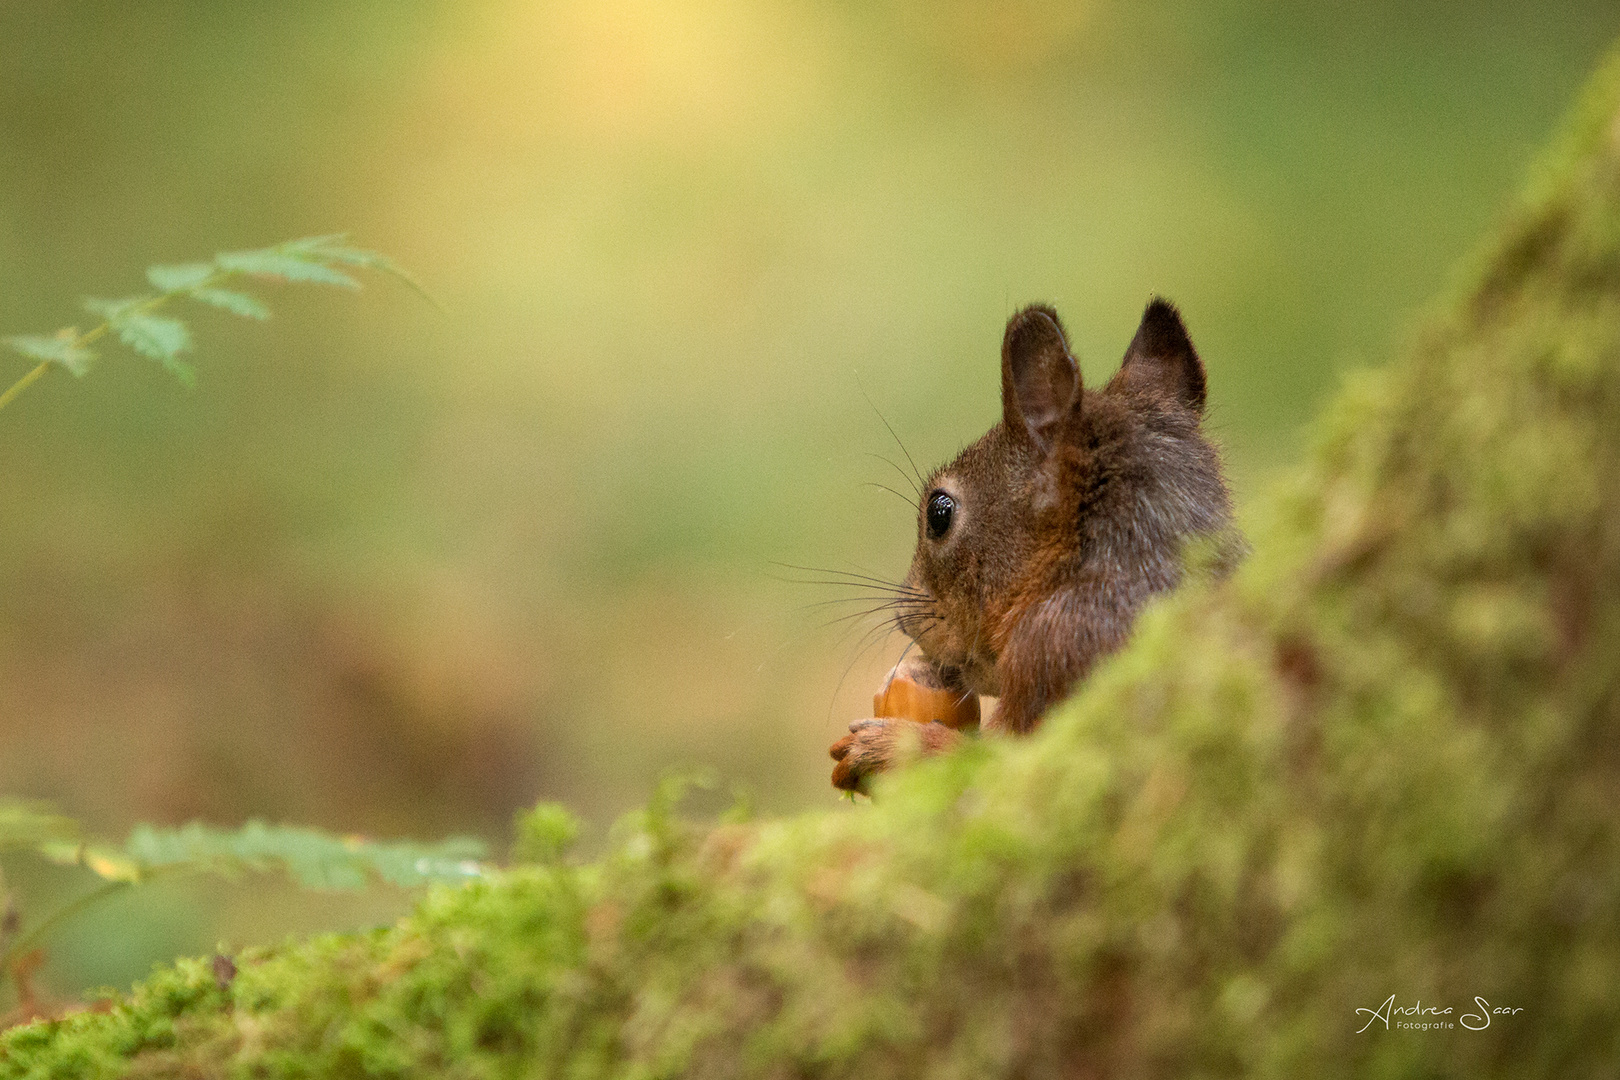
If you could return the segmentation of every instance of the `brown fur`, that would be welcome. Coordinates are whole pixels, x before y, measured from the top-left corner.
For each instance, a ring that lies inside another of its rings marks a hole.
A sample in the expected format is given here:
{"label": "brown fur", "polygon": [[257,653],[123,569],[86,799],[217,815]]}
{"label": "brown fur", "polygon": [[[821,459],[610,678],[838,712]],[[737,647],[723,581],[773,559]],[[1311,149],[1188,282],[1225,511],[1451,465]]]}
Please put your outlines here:
{"label": "brown fur", "polygon": [[[1200,430],[1206,390],[1204,369],[1173,306],[1157,298],[1149,304],[1119,371],[1100,392],[1084,388],[1055,310],[1029,306],[1009,320],[1002,348],[1003,420],[926,481],[919,510],[918,540],[898,623],[949,686],[1000,697],[986,729],[1025,734],[1104,657],[1124,644],[1137,614],[1150,598],[1175,587],[1182,575],[1182,547],[1193,536],[1218,537],[1227,562],[1241,554],[1217,451]],[[857,790],[868,775],[896,763],[905,721],[861,720],[832,749],[835,786]],[[951,525],[938,539],[928,535],[928,506],[940,491],[956,501]],[[959,735],[935,723],[918,732],[923,753],[953,746]]]}

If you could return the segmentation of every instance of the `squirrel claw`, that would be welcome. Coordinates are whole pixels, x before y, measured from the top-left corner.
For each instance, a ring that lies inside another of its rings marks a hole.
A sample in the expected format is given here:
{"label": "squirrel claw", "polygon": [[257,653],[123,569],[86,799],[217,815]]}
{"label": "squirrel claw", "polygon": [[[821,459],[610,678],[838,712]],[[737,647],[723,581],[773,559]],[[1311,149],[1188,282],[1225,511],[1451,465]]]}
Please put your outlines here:
{"label": "squirrel claw", "polygon": [[949,749],[959,741],[961,735],[939,723],[917,724],[910,721],[871,718],[854,721],[850,726],[850,733],[830,746],[829,754],[836,762],[831,778],[833,786],[841,790],[866,792],[870,777],[893,766],[915,739],[915,750],[925,754],[938,753]]}
{"label": "squirrel claw", "polygon": [[847,791],[865,791],[868,776],[888,767],[892,758],[894,737],[888,729],[888,722],[880,719],[864,719],[850,723],[850,732],[830,747],[829,754],[837,763],[832,774],[833,787]]}
{"label": "squirrel claw", "polygon": [[[849,726],[850,733],[837,741],[829,749],[829,754],[835,761],[843,762],[860,740],[861,733],[884,725],[886,721],[879,719],[864,719],[852,722]],[[868,754],[857,754],[857,761],[834,769],[833,785],[843,790],[857,791],[860,783],[860,763]],[[877,768],[883,767],[880,763]]]}

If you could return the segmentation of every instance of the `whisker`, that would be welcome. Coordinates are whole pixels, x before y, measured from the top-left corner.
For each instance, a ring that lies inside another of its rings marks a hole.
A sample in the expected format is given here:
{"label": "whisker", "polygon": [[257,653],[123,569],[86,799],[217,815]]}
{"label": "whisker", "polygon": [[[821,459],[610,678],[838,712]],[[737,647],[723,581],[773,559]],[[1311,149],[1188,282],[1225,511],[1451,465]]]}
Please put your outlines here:
{"label": "whisker", "polygon": [[918,643],[913,639],[908,642],[901,655],[896,662],[897,669],[904,662],[909,653]]}
{"label": "whisker", "polygon": [[892,587],[840,581],[813,580],[773,577],[772,580],[801,585],[813,585],[864,590],[865,595],[847,599],[870,599],[880,596],[888,596],[893,598],[932,602],[933,598],[924,592],[913,590],[903,590]]}
{"label": "whisker", "polygon": [[[832,721],[837,700],[851,672],[872,649],[882,644],[889,634],[900,629],[899,615],[892,615],[881,620],[862,634],[829,699],[828,722]],[[930,611],[917,611],[908,616],[925,627],[944,622],[942,617]],[[916,640],[909,640],[900,657],[902,662],[916,644]],[[847,631],[839,640],[847,638]]]}
{"label": "whisker", "polygon": [[916,496],[919,500],[922,493],[915,479],[892,460],[883,455],[867,452],[865,456],[871,457],[884,462],[896,470],[909,486],[913,487]]}
{"label": "whisker", "polygon": [[787,578],[777,575],[765,575],[773,581],[786,581],[787,585],[838,585],[853,589],[879,589],[885,593],[917,593],[917,590],[908,585],[897,585],[891,581],[874,581],[828,580],[824,578]]}
{"label": "whisker", "polygon": [[905,496],[897,490],[884,484],[876,482],[867,482],[862,486],[877,488],[891,493],[899,498],[914,510],[918,509],[918,504],[912,499]]}
{"label": "whisker", "polygon": [[857,647],[840,677],[829,703],[829,719],[831,719],[836,700],[853,669],[873,646],[881,644],[888,632],[898,629],[889,620],[885,621],[867,631],[857,643]]}
{"label": "whisker", "polygon": [[869,405],[877,415],[911,465],[913,471],[916,475],[916,481],[919,497],[921,496],[921,489],[924,483],[920,470],[892,426],[877,407],[863,387],[859,387],[863,396]]}
{"label": "whisker", "polygon": [[935,604],[931,598],[909,597],[897,597],[882,599],[869,595],[825,600],[803,605],[799,610],[807,610],[859,603],[865,605],[860,609],[859,614],[875,614],[886,611],[897,612],[910,612],[931,611]]}
{"label": "whisker", "polygon": [[[886,609],[878,608],[848,613],[831,618],[822,624],[823,628],[872,616]],[[939,619],[930,613],[921,611],[900,613],[910,618],[928,618]],[[883,623],[895,622],[898,627],[898,621],[901,616],[897,614],[884,618]]]}
{"label": "whisker", "polygon": [[870,582],[896,589],[911,588],[903,583],[890,581],[876,576],[829,568],[805,566],[778,562],[774,562],[769,565],[803,572],[829,575]]}
{"label": "whisker", "polygon": [[[891,608],[910,607],[922,608],[931,606],[932,600],[919,597],[896,597],[889,600],[878,602],[866,610],[873,612]],[[818,608],[856,603],[873,603],[874,597],[870,595],[864,596],[845,597],[812,602],[800,606],[799,610],[809,610]]]}

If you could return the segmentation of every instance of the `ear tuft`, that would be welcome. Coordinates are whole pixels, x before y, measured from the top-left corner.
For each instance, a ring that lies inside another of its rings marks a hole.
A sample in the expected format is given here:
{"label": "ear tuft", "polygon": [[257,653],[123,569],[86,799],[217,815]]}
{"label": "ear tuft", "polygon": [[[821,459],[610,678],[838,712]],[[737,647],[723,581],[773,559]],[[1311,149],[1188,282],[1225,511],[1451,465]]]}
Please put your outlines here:
{"label": "ear tuft", "polygon": [[1170,399],[1195,412],[1202,413],[1206,398],[1206,379],[1204,370],[1175,305],[1156,296],[1148,304],[1136,334],[1127,350],[1118,379],[1130,388]]}
{"label": "ear tuft", "polygon": [[1079,410],[1081,399],[1081,375],[1069,349],[1057,312],[1046,305],[1031,305],[1013,316],[1007,324],[1002,351],[1002,395],[1005,427],[1016,437],[1027,438],[1043,450],[1048,450],[1066,421]]}

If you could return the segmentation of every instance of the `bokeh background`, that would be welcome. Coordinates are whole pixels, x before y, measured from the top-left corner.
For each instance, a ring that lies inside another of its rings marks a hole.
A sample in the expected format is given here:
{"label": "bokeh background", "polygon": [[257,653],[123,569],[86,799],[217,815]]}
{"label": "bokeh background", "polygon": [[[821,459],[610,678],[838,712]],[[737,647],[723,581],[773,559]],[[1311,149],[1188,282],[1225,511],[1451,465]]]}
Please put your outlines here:
{"label": "bokeh background", "polygon": [[[824,747],[867,707],[874,680],[902,647],[813,604],[852,595],[780,564],[901,575],[912,547],[912,511],[886,490],[906,463],[882,417],[921,465],[945,458],[997,418],[997,352],[1004,318],[1029,300],[1057,303],[1091,380],[1107,378],[1153,292],[1179,302],[1211,374],[1211,416],[1242,501],[1300,449],[1300,428],[1345,368],[1382,357],[1493,218],[1620,21],[1614,3],[947,0],[689,0],[0,3],[0,333],[39,332],[79,320],[77,298],[138,290],[143,266],[337,230],[410,266],[445,305],[443,314],[383,280],[356,296],[272,289],[276,319],[261,328],[198,313],[200,386],[188,393],[148,362],[112,351],[88,380],[53,375],[0,414],[0,793],[43,797],[114,837],[136,822],[282,820],[380,836],[476,833],[502,845],[514,810],[543,798],[564,801],[599,831],[670,768],[708,767],[770,811],[835,805]],[[59,989],[126,980],[173,953],[388,917],[402,896],[298,897],[272,886],[153,888],[85,919],[54,948],[46,977]],[[83,886],[72,875],[6,864],[38,902]]]}

